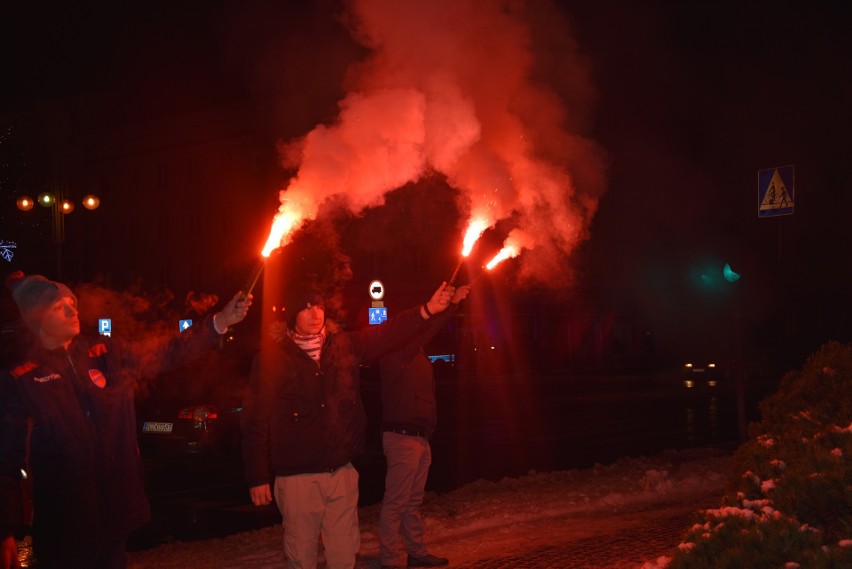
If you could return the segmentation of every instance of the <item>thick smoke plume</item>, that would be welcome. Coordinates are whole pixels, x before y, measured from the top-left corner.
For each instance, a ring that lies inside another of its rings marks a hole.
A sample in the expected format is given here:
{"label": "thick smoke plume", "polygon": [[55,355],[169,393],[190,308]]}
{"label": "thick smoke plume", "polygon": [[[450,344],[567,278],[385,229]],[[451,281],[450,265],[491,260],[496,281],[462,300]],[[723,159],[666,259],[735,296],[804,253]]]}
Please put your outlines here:
{"label": "thick smoke plume", "polygon": [[369,49],[370,56],[349,68],[346,97],[339,102],[339,114],[334,124],[318,126],[301,139],[284,147],[284,163],[298,172],[281,193],[283,211],[297,212],[305,219],[314,219],[324,202],[342,202],[354,214],[382,204],[387,193],[431,173],[440,173],[458,193],[461,234],[472,220],[483,221],[488,228],[505,219],[525,235],[521,276],[531,280],[553,283],[553,274],[566,266],[565,258],[587,234],[605,184],[603,152],[580,132],[588,121],[591,90],[584,61],[579,55],[563,16],[551,4],[493,0],[353,0],[345,17],[354,39]]}

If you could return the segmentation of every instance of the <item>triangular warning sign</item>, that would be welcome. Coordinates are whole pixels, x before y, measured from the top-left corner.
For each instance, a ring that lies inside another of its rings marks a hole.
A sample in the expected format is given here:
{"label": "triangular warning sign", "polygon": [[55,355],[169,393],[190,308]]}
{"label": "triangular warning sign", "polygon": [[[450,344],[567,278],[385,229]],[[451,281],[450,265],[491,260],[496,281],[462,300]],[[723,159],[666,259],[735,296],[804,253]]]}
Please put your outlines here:
{"label": "triangular warning sign", "polygon": [[780,175],[778,169],[775,169],[759,208],[759,211],[767,211],[771,210],[793,208],[794,204]]}

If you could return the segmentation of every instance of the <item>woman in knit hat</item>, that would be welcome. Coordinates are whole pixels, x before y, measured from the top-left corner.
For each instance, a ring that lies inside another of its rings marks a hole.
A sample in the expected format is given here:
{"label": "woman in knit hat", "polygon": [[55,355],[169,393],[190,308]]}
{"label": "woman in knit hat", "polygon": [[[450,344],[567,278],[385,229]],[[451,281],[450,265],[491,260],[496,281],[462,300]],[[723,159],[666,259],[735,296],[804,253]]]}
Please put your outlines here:
{"label": "woman in knit hat", "polygon": [[14,536],[29,522],[28,493],[24,483],[31,484],[33,549],[40,569],[121,569],[125,567],[125,542],[129,533],[149,520],[150,514],[142,477],[142,466],[137,447],[133,389],[135,380],[144,373],[153,374],[163,369],[143,369],[143,360],[161,362],[162,368],[178,366],[218,344],[218,336],[245,317],[252,300],[236,294],[222,310],[202,324],[162,345],[157,354],[141,354],[134,346],[102,336],[90,338],[81,335],[76,296],[65,284],[37,275],[20,275],[11,282],[12,295],[24,322],[36,339],[25,359],[0,376],[0,561],[1,568],[19,567]]}

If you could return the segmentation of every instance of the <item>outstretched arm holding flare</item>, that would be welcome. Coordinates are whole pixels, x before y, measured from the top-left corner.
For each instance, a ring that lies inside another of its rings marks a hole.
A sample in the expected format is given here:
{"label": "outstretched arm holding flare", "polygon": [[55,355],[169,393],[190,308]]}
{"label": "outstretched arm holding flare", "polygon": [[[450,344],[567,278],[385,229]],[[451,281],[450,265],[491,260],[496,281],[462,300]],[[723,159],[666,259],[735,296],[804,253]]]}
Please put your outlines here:
{"label": "outstretched arm holding flare", "polygon": [[[98,554],[117,559],[124,555],[125,541],[130,532],[147,521],[149,515],[138,448],[134,415],[134,382],[145,373],[153,374],[182,365],[216,347],[220,335],[245,318],[252,303],[251,295],[236,294],[222,309],[189,334],[147,338],[143,341],[82,335],[76,294],[66,285],[38,275],[24,276],[21,272],[8,282],[14,300],[33,341],[23,360],[0,374],[0,569],[20,568],[15,537],[32,524],[34,554],[45,567],[95,567]],[[91,533],[93,524],[110,531]],[[102,504],[117,504],[121,506],[103,510]],[[26,497],[33,496],[32,508]],[[20,474],[26,470],[26,482]]]}
{"label": "outstretched arm holding flare", "polygon": [[[249,494],[253,504],[259,506],[267,505],[273,501],[271,486],[266,480],[269,469],[266,459],[268,455],[267,446],[270,442],[267,438],[269,419],[266,413],[273,412],[265,408],[262,413],[263,402],[269,400],[268,393],[261,393],[257,390],[269,389],[277,377],[262,377],[263,366],[256,360],[244,408],[243,421],[243,450],[253,457],[258,457],[259,464],[252,469],[253,460],[245,459],[251,473],[247,475],[249,486]],[[410,317],[417,318],[416,310],[424,321],[446,310],[456,298],[460,302],[467,294],[469,287],[456,288],[443,282],[433,294],[428,301],[418,307],[405,311]],[[359,348],[353,348],[351,361],[358,362],[363,358],[369,360],[376,354],[380,354],[387,340],[379,340],[375,337],[366,342],[354,339],[367,333],[376,334],[382,333],[378,328],[353,333],[353,344],[357,344]],[[382,327],[393,326],[391,322],[382,325]],[[304,308],[306,313],[314,308]],[[369,349],[362,349],[364,345],[368,345]],[[409,317],[409,325],[414,323]],[[298,321],[298,314],[293,317]],[[423,322],[421,328],[427,325]]]}
{"label": "outstretched arm holding flare", "polygon": [[244,291],[238,291],[221,311],[214,315],[214,324],[217,332],[223,333],[230,327],[240,322],[245,318],[252,303],[253,296],[249,293],[246,297]]}
{"label": "outstretched arm holding flare", "polygon": [[421,316],[426,319],[447,309],[456,290],[453,286],[448,284],[447,282],[443,282],[439,288],[435,292],[427,303],[422,305],[420,311]]}

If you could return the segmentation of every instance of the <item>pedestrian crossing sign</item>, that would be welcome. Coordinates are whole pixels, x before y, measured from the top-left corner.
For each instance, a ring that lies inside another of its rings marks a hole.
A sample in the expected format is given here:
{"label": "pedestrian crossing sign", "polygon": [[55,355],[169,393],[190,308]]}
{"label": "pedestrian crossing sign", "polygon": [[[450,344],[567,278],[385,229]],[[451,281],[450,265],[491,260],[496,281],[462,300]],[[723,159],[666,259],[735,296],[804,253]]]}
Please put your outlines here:
{"label": "pedestrian crossing sign", "polygon": [[759,170],[758,175],[759,190],[758,195],[758,217],[768,217],[794,214],[795,186],[794,165]]}
{"label": "pedestrian crossing sign", "polygon": [[388,319],[386,307],[374,307],[369,309],[369,325],[375,325],[380,324]]}

